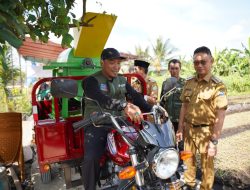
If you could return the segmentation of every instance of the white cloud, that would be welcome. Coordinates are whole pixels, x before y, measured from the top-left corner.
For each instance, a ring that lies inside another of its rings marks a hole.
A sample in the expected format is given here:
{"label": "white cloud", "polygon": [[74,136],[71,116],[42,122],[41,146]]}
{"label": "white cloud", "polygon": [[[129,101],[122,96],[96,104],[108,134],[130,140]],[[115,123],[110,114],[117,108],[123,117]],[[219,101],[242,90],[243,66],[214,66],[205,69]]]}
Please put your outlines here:
{"label": "white cloud", "polygon": [[[107,43],[105,47],[114,47],[124,52],[134,52],[136,45],[140,45],[143,47],[149,46],[150,42],[154,42],[158,36],[163,36],[164,40],[170,38],[172,44],[181,51],[178,52],[182,55],[191,55],[196,47],[203,45],[207,45],[212,51],[216,46],[220,49],[227,47],[232,48],[241,48],[241,42],[246,41],[250,35],[249,29],[250,27],[250,21],[247,16],[250,8],[248,1],[243,1],[246,5],[239,6],[242,10],[237,9],[233,6],[238,6],[237,2],[224,0],[219,1],[213,0],[209,1],[195,0],[123,0],[98,0],[103,5],[101,5],[95,1],[87,1],[87,11],[100,12],[107,11],[107,13],[111,13],[117,15],[118,17]],[[78,0],[76,15],[80,17],[82,14],[78,7],[82,7],[80,0]]]}

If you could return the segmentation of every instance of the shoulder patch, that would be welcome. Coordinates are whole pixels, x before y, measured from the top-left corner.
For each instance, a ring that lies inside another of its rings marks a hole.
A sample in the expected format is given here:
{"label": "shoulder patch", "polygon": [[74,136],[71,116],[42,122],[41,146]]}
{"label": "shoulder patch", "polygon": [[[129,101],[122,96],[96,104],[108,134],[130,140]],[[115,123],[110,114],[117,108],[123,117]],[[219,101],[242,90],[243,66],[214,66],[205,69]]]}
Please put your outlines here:
{"label": "shoulder patch", "polygon": [[212,81],[214,81],[216,83],[221,83],[222,81],[222,80],[214,76],[211,77]]}
{"label": "shoulder patch", "polygon": [[100,90],[103,91],[107,92],[108,90],[107,84],[105,83],[101,83],[100,86]]}
{"label": "shoulder patch", "polygon": [[195,78],[195,76],[191,76],[187,78],[186,77],[186,81],[190,80]]}

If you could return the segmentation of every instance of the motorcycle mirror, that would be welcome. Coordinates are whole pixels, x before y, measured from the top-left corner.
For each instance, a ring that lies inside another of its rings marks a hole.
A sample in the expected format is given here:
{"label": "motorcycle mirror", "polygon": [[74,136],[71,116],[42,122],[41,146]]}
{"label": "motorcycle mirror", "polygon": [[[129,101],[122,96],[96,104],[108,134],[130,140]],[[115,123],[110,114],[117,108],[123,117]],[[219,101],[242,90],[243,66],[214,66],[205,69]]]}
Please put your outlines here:
{"label": "motorcycle mirror", "polygon": [[177,78],[173,77],[170,77],[170,78],[165,81],[164,81],[163,86],[163,90],[164,94],[161,96],[160,103],[164,97],[176,89],[177,81],[178,81]]}
{"label": "motorcycle mirror", "polygon": [[53,79],[51,82],[51,93],[53,97],[60,98],[72,98],[77,96],[78,88],[77,81],[72,79],[68,79],[61,78],[57,79]]}

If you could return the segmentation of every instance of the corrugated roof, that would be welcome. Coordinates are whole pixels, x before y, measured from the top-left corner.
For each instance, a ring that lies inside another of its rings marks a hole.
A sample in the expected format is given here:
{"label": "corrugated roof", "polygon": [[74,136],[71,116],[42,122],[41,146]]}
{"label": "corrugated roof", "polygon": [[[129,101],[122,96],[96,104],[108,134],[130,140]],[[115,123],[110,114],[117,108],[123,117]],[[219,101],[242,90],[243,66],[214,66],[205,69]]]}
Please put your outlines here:
{"label": "corrugated roof", "polygon": [[23,44],[18,50],[19,54],[20,54],[24,57],[31,57],[37,59],[42,59],[46,60],[55,61],[60,53],[65,49],[60,46],[62,45],[49,41],[46,44],[39,41],[33,41],[30,37],[26,37],[25,40],[24,42],[23,40]]}
{"label": "corrugated roof", "polygon": [[[24,42],[23,40],[23,44],[18,50],[19,54],[20,54],[25,58],[32,58],[42,60],[52,61],[56,61],[60,53],[66,49],[64,48],[62,48],[61,45],[50,41],[47,42],[49,43],[43,43],[37,40],[38,41],[33,41],[30,37],[26,37],[25,40]],[[121,55],[125,57],[129,60],[137,59],[138,57],[138,56],[128,53],[122,53],[121,51]]]}
{"label": "corrugated roof", "polygon": [[140,58],[136,55],[134,55],[130,53],[125,53],[121,52],[121,56],[126,57],[128,61],[129,60],[134,60]]}

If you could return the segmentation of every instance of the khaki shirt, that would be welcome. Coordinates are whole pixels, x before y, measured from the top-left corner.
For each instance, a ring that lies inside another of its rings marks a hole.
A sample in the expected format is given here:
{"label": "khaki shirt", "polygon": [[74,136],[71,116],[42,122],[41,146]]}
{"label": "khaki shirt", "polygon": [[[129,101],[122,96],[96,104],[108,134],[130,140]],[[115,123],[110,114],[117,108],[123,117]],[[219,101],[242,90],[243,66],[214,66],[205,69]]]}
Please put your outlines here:
{"label": "khaki shirt", "polygon": [[[147,95],[153,97],[157,99],[158,97],[158,86],[155,80],[152,79],[148,77],[146,78],[147,90]],[[138,79],[134,79],[136,80],[132,82],[132,86],[137,92],[142,93],[143,91],[142,86],[139,80]]]}
{"label": "khaki shirt", "polygon": [[218,109],[226,109],[228,104],[227,97],[227,90],[225,86],[221,80],[209,74],[202,80],[200,80],[196,77],[192,77],[187,80],[180,98],[183,103],[188,103],[187,110],[185,116],[185,122],[190,123],[194,125],[206,124],[207,125],[213,125],[215,121],[216,111]]}

